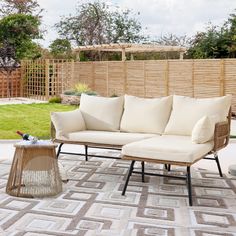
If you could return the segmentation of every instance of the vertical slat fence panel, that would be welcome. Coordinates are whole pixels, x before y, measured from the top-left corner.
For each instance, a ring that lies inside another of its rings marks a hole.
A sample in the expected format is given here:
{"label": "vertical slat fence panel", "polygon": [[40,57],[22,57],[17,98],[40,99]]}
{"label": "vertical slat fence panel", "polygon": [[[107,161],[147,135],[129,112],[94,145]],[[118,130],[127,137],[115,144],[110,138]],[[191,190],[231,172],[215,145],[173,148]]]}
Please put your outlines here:
{"label": "vertical slat fence panel", "polygon": [[[22,61],[21,68],[23,87],[23,96],[41,99],[46,99],[46,90],[49,97],[59,95],[64,91],[73,88],[75,84],[80,82],[88,84],[91,89],[96,91],[99,95],[105,96],[129,94],[144,97],[157,97],[175,94],[197,97],[210,97],[221,96],[227,94],[233,94],[233,111],[236,111],[236,59],[204,59],[199,60],[157,60],[135,61],[113,61],[91,62],[78,62],[62,60],[49,60],[49,65],[46,66],[45,60],[31,61]],[[6,86],[6,82],[0,78],[0,89],[3,91]],[[46,80],[48,76],[48,88],[45,89],[47,85]],[[2,91],[0,96],[6,96]],[[13,88],[15,91],[16,87],[14,84]]]}

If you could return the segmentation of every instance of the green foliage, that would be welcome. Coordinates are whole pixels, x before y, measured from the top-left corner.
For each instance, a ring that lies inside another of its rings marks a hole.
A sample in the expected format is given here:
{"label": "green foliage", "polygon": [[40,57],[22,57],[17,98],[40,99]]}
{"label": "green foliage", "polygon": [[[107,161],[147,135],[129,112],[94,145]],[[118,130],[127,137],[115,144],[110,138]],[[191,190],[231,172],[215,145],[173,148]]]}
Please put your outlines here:
{"label": "green foliage", "polygon": [[60,36],[74,42],[78,45],[86,45],[107,43],[130,42],[140,42],[143,38],[140,34],[141,29],[141,25],[137,20],[135,15],[129,10],[122,11],[122,10],[117,8],[115,9],[103,2],[96,1],[93,3],[87,3],[79,5],[75,16],[71,16],[66,17],[59,22],[56,27]]}
{"label": "green foliage", "polygon": [[79,93],[84,93],[92,91],[91,90],[87,84],[83,83],[79,83],[75,85],[75,91]]}
{"label": "green foliage", "polygon": [[53,97],[49,99],[49,103],[61,103],[61,98],[56,96],[54,97]]}
{"label": "green foliage", "polygon": [[54,58],[72,59],[73,57],[71,44],[69,40],[65,39],[57,39],[53,41],[49,47],[50,49],[50,51]]}
{"label": "green foliage", "polygon": [[227,20],[223,25],[224,26],[218,27],[213,25],[209,25],[204,32],[199,32],[191,39],[190,43],[190,47],[188,51],[188,56],[191,58],[221,58],[236,57],[236,14],[231,14]]}
{"label": "green foliage", "polygon": [[82,92],[83,93],[90,95],[97,95],[97,93],[96,92],[91,90],[87,84],[81,83],[79,83],[75,85],[74,89],[65,91],[64,94],[66,95],[70,95],[81,96]]}
{"label": "green foliage", "polygon": [[75,91],[73,90],[67,90],[63,92],[65,93],[63,94],[68,95],[75,95]]}
{"label": "green foliage", "polygon": [[114,93],[109,97],[118,97],[118,95]]}
{"label": "green foliage", "polygon": [[38,0],[1,0],[0,7],[0,14],[4,16],[7,16],[13,14],[28,14],[32,15],[39,16],[43,9],[40,9],[40,7],[37,1]]}
{"label": "green foliage", "polygon": [[17,14],[13,14],[0,19],[0,44],[7,40],[11,45],[13,45],[16,51],[16,56],[18,60],[26,58],[30,59],[34,59],[40,56],[39,52],[39,48],[37,44],[33,42],[33,39],[37,39],[41,38],[39,28],[40,22],[38,18],[31,15]]}
{"label": "green foliage", "polygon": [[26,133],[29,133],[42,139],[46,139],[50,138],[50,112],[59,111],[69,111],[75,109],[79,107],[59,104],[44,103],[42,104],[29,104],[7,105],[2,105],[0,111],[0,139],[20,139],[19,135],[16,134],[16,130],[20,130]]}

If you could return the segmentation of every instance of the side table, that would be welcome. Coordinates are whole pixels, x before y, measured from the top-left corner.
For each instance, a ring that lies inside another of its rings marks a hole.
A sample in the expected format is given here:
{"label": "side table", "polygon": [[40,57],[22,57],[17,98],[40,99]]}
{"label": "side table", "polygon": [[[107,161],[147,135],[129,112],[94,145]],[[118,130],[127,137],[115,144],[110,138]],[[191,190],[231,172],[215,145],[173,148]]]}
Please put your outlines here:
{"label": "side table", "polygon": [[62,191],[62,183],[60,175],[57,161],[55,147],[56,149],[57,145],[51,142],[47,141],[39,141],[35,144],[32,144],[28,141],[23,141],[14,145],[15,149],[15,152],[9,176],[6,188],[6,192],[11,195],[19,197],[39,197],[56,195]]}

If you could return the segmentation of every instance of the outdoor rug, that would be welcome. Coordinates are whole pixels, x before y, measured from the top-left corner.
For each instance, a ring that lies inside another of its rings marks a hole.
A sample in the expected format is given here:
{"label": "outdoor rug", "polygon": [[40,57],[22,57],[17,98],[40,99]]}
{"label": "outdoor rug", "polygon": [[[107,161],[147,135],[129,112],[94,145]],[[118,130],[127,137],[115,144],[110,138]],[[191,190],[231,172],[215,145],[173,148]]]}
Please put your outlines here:
{"label": "outdoor rug", "polygon": [[[10,162],[0,162],[0,236],[44,236],[49,235],[72,236],[70,235],[89,236],[95,235],[100,236],[143,236],[163,235],[174,236],[203,236],[222,235],[231,236],[236,235],[236,179],[220,178],[218,173],[211,173],[205,170],[192,169],[194,206],[189,208],[188,203],[186,184],[184,180],[145,176],[145,183],[141,183],[141,176],[136,174],[132,176],[125,196],[121,196],[121,192],[129,165],[128,161],[92,158],[86,163],[82,157],[68,155],[60,156],[60,162],[66,170],[69,177],[69,182],[63,186],[63,192],[55,197],[38,199],[16,198],[4,193],[10,167]],[[153,165],[147,164],[145,168],[152,172],[160,173],[164,171],[162,165]],[[184,173],[184,169],[177,169],[172,172]],[[109,155],[120,155],[114,152],[108,152]],[[136,168],[140,168],[141,164],[137,163]]]}

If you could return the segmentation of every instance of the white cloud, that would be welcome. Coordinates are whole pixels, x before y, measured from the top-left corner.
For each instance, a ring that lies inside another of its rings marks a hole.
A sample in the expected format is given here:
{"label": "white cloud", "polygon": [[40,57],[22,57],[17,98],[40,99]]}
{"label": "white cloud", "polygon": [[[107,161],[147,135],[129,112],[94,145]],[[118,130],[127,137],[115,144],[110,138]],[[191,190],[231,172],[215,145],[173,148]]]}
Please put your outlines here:
{"label": "white cloud", "polygon": [[[179,35],[187,34],[189,36],[194,34],[198,31],[202,31],[208,22],[221,25],[236,8],[236,0],[104,0],[108,3],[117,5],[123,8],[128,8],[141,13],[138,17],[144,28],[148,28],[143,32],[157,37],[163,34],[173,33]],[[41,7],[45,9],[43,20],[44,27],[48,30],[44,41],[40,41],[44,46],[48,46],[52,40],[54,40],[57,36],[55,29],[53,29],[53,25],[59,21],[61,16],[65,15],[74,14],[76,6],[79,3],[86,2],[86,0],[69,0],[65,1],[55,0],[38,0]]]}
{"label": "white cloud", "polygon": [[135,10],[140,12],[140,20],[143,24],[149,28],[149,33],[152,35],[156,35],[158,36],[162,34],[173,33],[179,35],[187,34],[188,35],[192,35],[198,31],[202,31],[207,23],[211,22],[214,24],[221,24],[228,18],[229,14],[233,12],[234,9],[236,9],[236,0],[168,0],[151,0],[145,1],[139,0],[135,1],[129,0],[121,0],[119,4],[123,7],[131,8]]}

